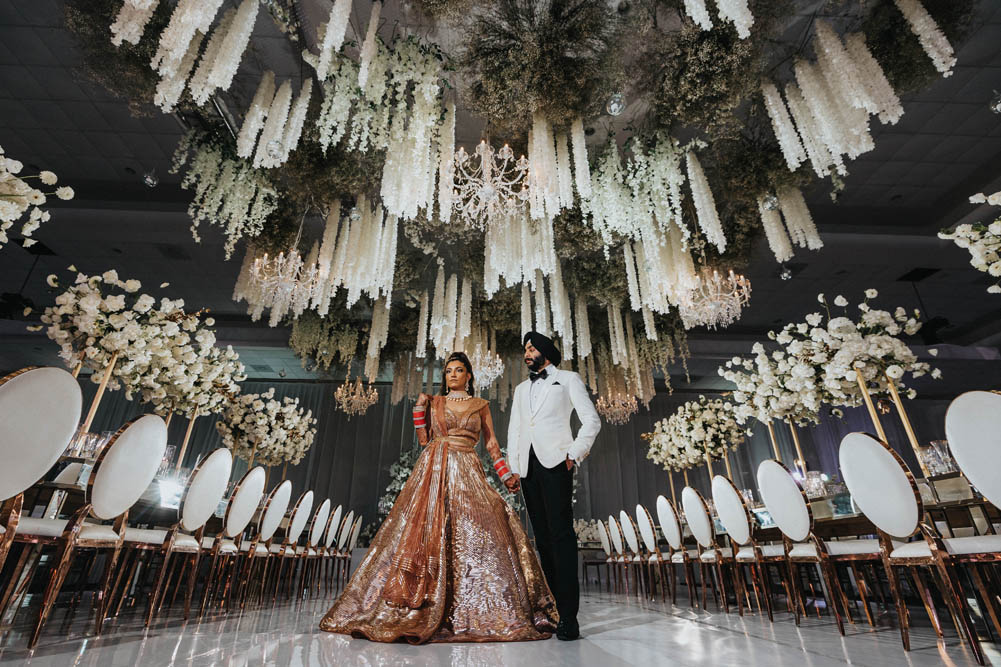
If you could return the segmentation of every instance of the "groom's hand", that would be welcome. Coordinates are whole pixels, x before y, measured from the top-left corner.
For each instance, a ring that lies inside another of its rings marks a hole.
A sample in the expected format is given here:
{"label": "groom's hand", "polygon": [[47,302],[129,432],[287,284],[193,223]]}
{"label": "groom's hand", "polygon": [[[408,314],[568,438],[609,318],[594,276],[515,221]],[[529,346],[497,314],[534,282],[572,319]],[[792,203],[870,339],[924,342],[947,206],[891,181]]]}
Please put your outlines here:
{"label": "groom's hand", "polygon": [[568,456],[566,460],[566,466],[568,470],[571,470],[574,466],[575,464],[573,459],[572,459]]}
{"label": "groom's hand", "polygon": [[504,483],[507,488],[510,492],[515,493],[520,490],[520,476],[517,474],[512,474]]}

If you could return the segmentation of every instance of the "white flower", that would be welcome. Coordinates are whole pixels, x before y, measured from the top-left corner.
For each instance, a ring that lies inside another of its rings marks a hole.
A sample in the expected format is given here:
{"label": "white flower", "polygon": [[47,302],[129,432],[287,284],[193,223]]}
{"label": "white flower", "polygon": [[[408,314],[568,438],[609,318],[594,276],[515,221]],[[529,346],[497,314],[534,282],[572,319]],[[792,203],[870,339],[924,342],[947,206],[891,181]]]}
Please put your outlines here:
{"label": "white flower", "polygon": [[877,298],[878,294],[877,290],[870,288],[871,289],[866,289],[864,294],[867,299],[872,299]]}
{"label": "white flower", "polygon": [[49,274],[46,279],[46,282],[49,286],[54,288],[58,287],[58,277],[54,274]]}
{"label": "white flower", "polygon": [[841,295],[837,295],[834,300],[834,305],[840,307],[844,307],[848,305],[847,299]]}
{"label": "white flower", "polygon": [[55,173],[50,171],[44,170],[39,173],[39,177],[42,183],[46,185],[54,185],[58,179]]}
{"label": "white flower", "polygon": [[38,206],[43,205],[46,201],[46,197],[41,191],[32,189],[28,194],[26,198],[28,203],[34,206]]}
{"label": "white flower", "polygon": [[63,186],[56,189],[55,193],[58,198],[65,201],[73,198],[75,194],[72,188],[68,186]]}

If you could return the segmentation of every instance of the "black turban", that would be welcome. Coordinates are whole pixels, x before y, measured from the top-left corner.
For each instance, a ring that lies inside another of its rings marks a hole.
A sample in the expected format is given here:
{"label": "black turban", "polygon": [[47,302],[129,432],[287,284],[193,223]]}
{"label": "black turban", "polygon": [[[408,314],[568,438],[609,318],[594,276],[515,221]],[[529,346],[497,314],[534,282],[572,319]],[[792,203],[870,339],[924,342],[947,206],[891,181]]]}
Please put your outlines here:
{"label": "black turban", "polygon": [[523,345],[529,342],[547,359],[554,365],[558,366],[562,359],[560,351],[549,337],[535,331],[531,331],[526,334],[524,338]]}

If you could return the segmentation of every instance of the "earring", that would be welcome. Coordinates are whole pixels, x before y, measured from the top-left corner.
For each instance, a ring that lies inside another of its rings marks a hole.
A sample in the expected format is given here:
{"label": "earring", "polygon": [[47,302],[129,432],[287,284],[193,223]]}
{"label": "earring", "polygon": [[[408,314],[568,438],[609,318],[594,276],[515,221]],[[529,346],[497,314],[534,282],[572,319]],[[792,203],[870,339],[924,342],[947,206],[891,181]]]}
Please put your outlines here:
{"label": "earring", "polygon": [[467,381],[467,383],[466,392],[469,393],[471,392],[471,381]]}

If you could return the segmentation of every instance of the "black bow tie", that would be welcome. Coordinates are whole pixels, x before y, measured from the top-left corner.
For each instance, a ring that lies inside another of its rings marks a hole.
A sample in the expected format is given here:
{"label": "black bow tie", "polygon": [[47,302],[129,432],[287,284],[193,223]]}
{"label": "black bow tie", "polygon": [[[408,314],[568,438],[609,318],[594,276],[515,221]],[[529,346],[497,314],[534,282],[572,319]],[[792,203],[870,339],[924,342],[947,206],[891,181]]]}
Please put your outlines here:
{"label": "black bow tie", "polygon": [[544,369],[538,372],[530,372],[529,375],[530,381],[534,383],[536,381],[541,379],[543,380],[547,378],[548,374],[547,370]]}

